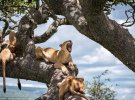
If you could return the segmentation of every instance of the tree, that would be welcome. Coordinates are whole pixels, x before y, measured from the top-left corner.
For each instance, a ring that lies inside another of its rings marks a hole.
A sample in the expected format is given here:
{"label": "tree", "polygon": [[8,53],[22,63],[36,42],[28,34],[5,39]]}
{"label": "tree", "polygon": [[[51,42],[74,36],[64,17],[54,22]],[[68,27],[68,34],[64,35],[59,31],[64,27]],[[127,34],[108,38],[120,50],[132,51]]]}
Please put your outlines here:
{"label": "tree", "polygon": [[[4,37],[8,34],[11,29],[18,27],[17,34],[17,38],[16,57],[14,61],[14,67],[6,67],[8,77],[19,78],[33,80],[43,82],[48,84],[48,92],[43,96],[37,99],[43,100],[41,99],[50,100],[57,100],[58,92],[57,83],[61,81],[63,75],[61,71],[52,67],[54,66],[50,64],[46,64],[41,61],[37,61],[35,58],[35,44],[44,42],[52,36],[57,30],[60,25],[73,25],[78,31],[86,36],[91,39],[105,47],[107,49],[130,69],[135,72],[135,45],[135,41],[131,34],[114,20],[109,19],[105,13],[109,14],[113,5],[116,5],[120,3],[131,6],[132,10],[130,12],[133,14],[130,18],[127,13],[127,18],[126,22],[122,24],[128,26],[133,25],[135,21],[134,16],[135,9],[134,4],[135,4],[134,0],[41,0],[42,4],[38,9],[39,0],[34,0],[30,3],[24,1],[16,0],[1,0],[1,7],[0,5],[1,15],[0,20],[5,22],[5,26],[2,32],[2,37]],[[36,28],[36,24],[46,23],[49,17],[53,18],[54,22],[50,26],[46,32],[40,36],[33,36],[34,32],[33,30]],[[16,15],[24,13],[25,14],[20,20],[19,24],[10,17]],[[66,94],[65,98],[69,98],[67,99],[70,100],[70,97],[79,98],[76,100],[82,100],[81,97],[74,96],[70,94]],[[66,18],[59,18],[55,15],[62,15]],[[133,19],[132,23],[129,23],[129,18]],[[11,26],[8,24],[12,22],[14,25]],[[36,5],[36,9],[32,8]],[[0,71],[0,77],[2,74]],[[77,72],[72,73],[78,73]]]}
{"label": "tree", "polygon": [[116,93],[113,89],[110,88],[113,86],[107,86],[107,84],[105,82],[110,82],[110,78],[104,80],[104,83],[103,81],[102,83],[103,80],[101,80],[103,76],[105,76],[107,74],[108,70],[105,70],[103,73],[97,76],[93,77],[93,82],[92,83],[87,81],[86,84],[86,89],[89,96],[90,100],[117,100],[115,99]]}

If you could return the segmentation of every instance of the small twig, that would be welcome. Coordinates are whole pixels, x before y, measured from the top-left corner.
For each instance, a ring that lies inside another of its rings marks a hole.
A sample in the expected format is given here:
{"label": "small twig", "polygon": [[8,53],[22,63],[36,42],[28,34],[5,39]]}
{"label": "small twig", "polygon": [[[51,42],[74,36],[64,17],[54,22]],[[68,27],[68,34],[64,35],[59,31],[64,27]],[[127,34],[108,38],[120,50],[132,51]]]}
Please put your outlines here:
{"label": "small twig", "polygon": [[[122,26],[129,27],[135,24],[135,3],[134,0],[133,1],[127,2],[125,3],[125,2],[123,2],[124,4],[128,4],[132,9],[130,9],[125,11],[125,14],[127,18],[126,21],[121,24]],[[130,13],[130,14],[129,14]],[[130,16],[129,15],[130,15]],[[132,20],[132,21],[131,21]]]}
{"label": "small twig", "polygon": [[[123,26],[128,27],[134,25],[135,21],[134,15],[135,13],[133,9],[128,9],[130,10],[126,10],[125,13],[126,17],[127,17],[126,21],[121,24]],[[130,17],[128,13],[131,13],[131,15]],[[132,22],[131,20],[132,18]]]}
{"label": "small twig", "polygon": [[10,22],[15,23],[13,24],[17,24],[17,22],[11,18],[11,15],[10,17],[8,16]]}

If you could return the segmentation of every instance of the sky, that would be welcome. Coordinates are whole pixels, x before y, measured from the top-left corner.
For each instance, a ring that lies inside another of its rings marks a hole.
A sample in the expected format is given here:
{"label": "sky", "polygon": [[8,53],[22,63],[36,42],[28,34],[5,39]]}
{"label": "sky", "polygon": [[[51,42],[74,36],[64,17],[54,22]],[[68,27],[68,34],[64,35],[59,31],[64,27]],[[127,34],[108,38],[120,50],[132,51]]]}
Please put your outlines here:
{"label": "sky", "polygon": [[[92,78],[95,76],[100,74],[106,70],[110,70],[108,72],[103,78],[109,78],[111,79],[112,89],[113,89],[117,92],[117,96],[116,99],[121,100],[135,100],[135,73],[134,73],[123,64],[107,50],[103,47],[97,43],[91,40],[85,36],[80,33],[80,32],[76,30],[76,28],[70,25],[63,25],[59,27],[58,30],[47,42],[39,44],[38,45],[42,47],[52,47],[56,49],[60,49],[59,44],[66,40],[72,40],[73,42],[73,47],[71,55],[72,55],[74,63],[77,64],[77,65],[79,69],[79,73],[78,77],[84,77],[86,81],[92,82]],[[112,11],[112,14],[108,16],[110,17],[110,18],[115,20],[119,23],[123,22],[124,19],[125,21],[125,16],[123,10],[127,9],[125,8],[127,7],[117,6],[115,11]],[[27,87],[37,87],[46,88],[46,85],[43,83],[36,82],[32,81],[21,80],[22,86]],[[45,24],[38,25],[38,28],[33,31],[35,31],[35,35],[40,35],[46,31],[49,26],[49,25],[54,21],[50,18],[48,22]],[[16,85],[17,87],[17,80],[15,79],[7,78],[7,85],[11,86]],[[135,26],[131,26],[133,27],[128,28],[131,34],[135,37],[135,30],[134,32]],[[2,78],[0,78],[0,85],[2,85]],[[2,25],[1,21],[0,24]],[[118,84],[118,86],[115,85]],[[63,16],[58,16],[61,17]]]}

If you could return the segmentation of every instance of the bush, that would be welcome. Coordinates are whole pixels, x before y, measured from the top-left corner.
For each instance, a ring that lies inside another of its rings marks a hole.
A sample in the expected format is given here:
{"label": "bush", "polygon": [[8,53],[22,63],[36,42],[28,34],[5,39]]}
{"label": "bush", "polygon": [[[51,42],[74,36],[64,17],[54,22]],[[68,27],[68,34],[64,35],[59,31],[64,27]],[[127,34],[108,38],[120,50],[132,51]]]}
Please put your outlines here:
{"label": "bush", "polygon": [[102,74],[92,78],[94,79],[92,80],[95,80],[91,83],[87,81],[86,84],[86,93],[87,93],[89,98],[91,99],[89,100],[117,100],[115,99],[116,95],[116,92],[112,89],[112,85],[110,86],[109,86],[105,84],[106,82],[110,82],[110,81],[109,77],[108,79],[104,79],[104,83],[103,81],[101,81],[102,77],[106,75],[108,71],[109,70],[105,70]]}

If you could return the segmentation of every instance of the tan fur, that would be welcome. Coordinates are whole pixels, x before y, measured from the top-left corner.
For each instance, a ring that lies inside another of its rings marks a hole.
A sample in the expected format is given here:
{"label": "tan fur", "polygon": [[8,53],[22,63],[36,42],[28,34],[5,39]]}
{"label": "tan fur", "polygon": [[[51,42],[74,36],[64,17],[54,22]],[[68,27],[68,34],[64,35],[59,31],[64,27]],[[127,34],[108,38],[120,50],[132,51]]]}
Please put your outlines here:
{"label": "tan fur", "polygon": [[78,78],[71,76],[69,76],[65,78],[62,82],[58,84],[59,92],[59,100],[64,100],[64,96],[66,92],[69,92],[75,95],[77,95],[85,98],[86,99],[87,99],[84,94],[85,94],[85,90],[84,86],[85,88],[84,83],[84,79],[82,78]]}
{"label": "tan fur", "polygon": [[[5,40],[7,41],[2,42],[1,46],[1,50],[2,50],[0,54],[0,59],[2,63],[2,67],[3,71],[2,70],[3,74],[3,91],[6,92],[6,82],[5,81],[6,73],[5,69],[7,61],[13,60],[14,56],[15,58],[15,53],[14,53],[16,45],[16,33],[12,31],[11,31],[9,35],[9,40]],[[19,77],[18,80],[18,87],[21,91],[21,85]]]}
{"label": "tan fur", "polygon": [[9,47],[9,40],[5,40],[7,41],[3,41],[1,47],[1,51],[5,48]]}
{"label": "tan fur", "polygon": [[[17,39],[16,36],[16,32],[11,31],[9,35],[9,41],[6,42],[7,44],[9,42],[9,46],[8,47],[12,53],[15,53],[16,43]],[[19,77],[18,80],[18,87],[21,91],[21,83]]]}
{"label": "tan fur", "polygon": [[47,63],[48,61],[44,56],[42,52],[43,49],[44,51],[44,49],[40,47],[36,47],[35,51],[36,59],[44,59]]}
{"label": "tan fur", "polygon": [[36,58],[38,59],[42,59],[44,57],[42,51],[43,48],[39,47],[36,47],[35,52]]}
{"label": "tan fur", "polygon": [[44,49],[41,50],[43,54],[45,59],[46,59],[50,62],[54,63],[54,67],[60,69],[61,69],[64,74],[68,74],[69,72],[64,64],[69,64],[70,69],[73,70],[75,69],[73,63],[72,58],[70,53],[72,48],[72,41],[70,40],[66,41],[64,43],[60,44],[61,50],[57,50],[53,48],[46,48],[43,50]]}
{"label": "tan fur", "polygon": [[9,38],[9,49],[12,51],[10,52],[14,52],[16,45],[16,33],[12,31],[11,33],[10,31]]}
{"label": "tan fur", "polygon": [[13,60],[13,55],[9,49],[7,48],[6,48],[2,50],[0,54],[0,59],[2,63],[2,67],[3,77],[3,91],[6,92],[6,80],[5,82],[6,73],[5,69],[7,61]]}

